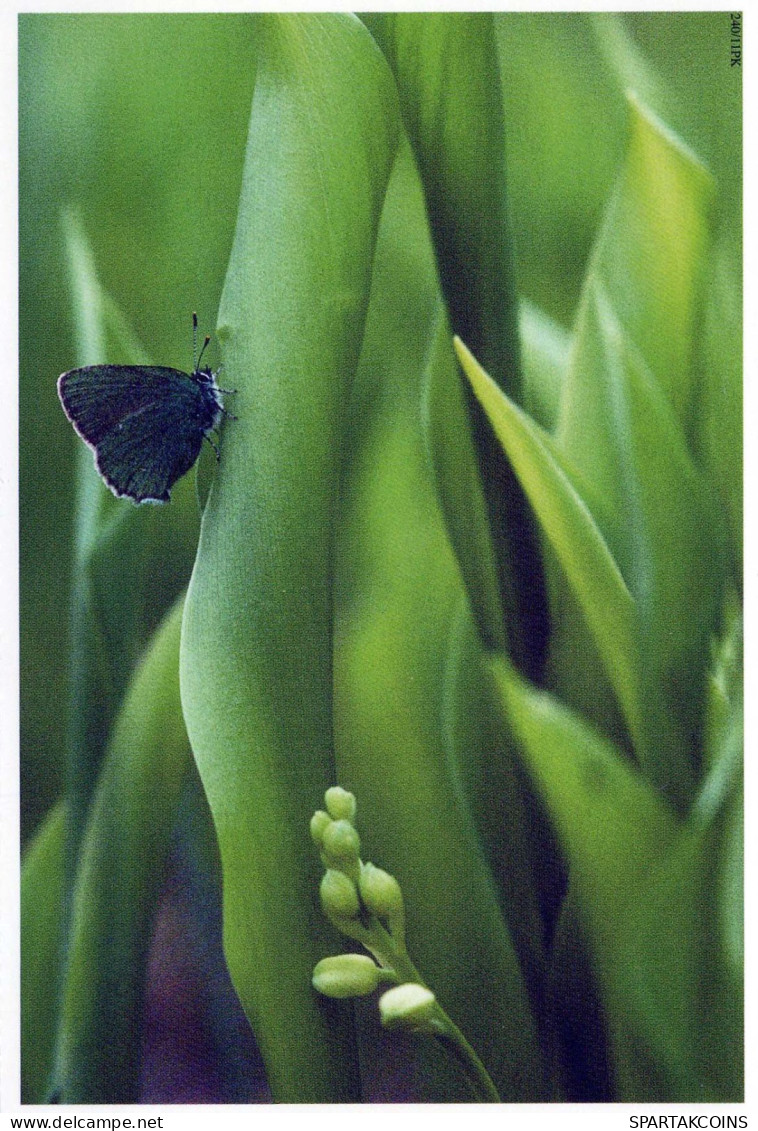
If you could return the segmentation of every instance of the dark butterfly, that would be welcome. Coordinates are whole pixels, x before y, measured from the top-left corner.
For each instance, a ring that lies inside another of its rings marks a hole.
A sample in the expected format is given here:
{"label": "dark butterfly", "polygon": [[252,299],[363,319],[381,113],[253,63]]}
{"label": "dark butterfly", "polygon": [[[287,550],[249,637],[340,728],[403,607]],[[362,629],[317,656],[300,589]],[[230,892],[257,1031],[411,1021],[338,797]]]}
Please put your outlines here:
{"label": "dark butterfly", "polygon": [[219,457],[218,449],[209,434],[217,430],[223,415],[232,417],[225,409],[220,394],[234,392],[218,388],[214,371],[199,366],[210,338],[206,339],[197,357],[197,315],[193,315],[194,370],[189,374],[173,368],[154,366],[95,365],[64,372],[57,382],[62,407],[78,434],[93,450],[96,469],[116,497],[128,497],[135,503],[169,501],[171,487],[195,464],[205,438]]}

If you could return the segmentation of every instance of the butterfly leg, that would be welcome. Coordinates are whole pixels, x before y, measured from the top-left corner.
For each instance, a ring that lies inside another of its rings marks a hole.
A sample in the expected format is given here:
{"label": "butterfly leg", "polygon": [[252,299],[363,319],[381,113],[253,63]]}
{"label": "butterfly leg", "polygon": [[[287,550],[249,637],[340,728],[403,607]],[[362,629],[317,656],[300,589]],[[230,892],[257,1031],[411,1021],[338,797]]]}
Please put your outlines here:
{"label": "butterfly leg", "polygon": [[[224,364],[223,362],[219,365],[218,369],[214,371],[213,375],[216,380],[224,369]],[[238,390],[232,390],[220,388],[217,386],[218,392],[225,394],[236,394]]]}
{"label": "butterfly leg", "polygon": [[220,454],[219,449],[216,443],[211,438],[207,431],[204,435],[204,437],[208,442],[213,449],[216,456],[217,462],[220,462]]}

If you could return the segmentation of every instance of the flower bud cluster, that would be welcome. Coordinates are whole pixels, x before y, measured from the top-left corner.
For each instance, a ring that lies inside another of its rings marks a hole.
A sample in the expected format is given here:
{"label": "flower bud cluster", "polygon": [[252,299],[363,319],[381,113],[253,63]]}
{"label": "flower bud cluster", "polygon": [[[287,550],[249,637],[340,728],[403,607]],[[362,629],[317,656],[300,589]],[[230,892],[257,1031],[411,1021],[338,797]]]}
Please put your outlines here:
{"label": "flower bud cluster", "polygon": [[317,810],[311,819],[310,828],[312,839],[319,850],[325,871],[320,890],[322,906],[325,914],[342,930],[342,919],[359,919],[361,908],[358,889],[361,868],[360,855],[360,838],[353,823],[356,813],[356,803],[354,795],[339,787],[334,787],[326,791],[325,798],[326,810]]}
{"label": "flower bud cluster", "polygon": [[360,859],[360,838],[355,827],[357,807],[354,795],[338,786],[325,791],[325,810],[317,810],[310,822],[311,836],[320,853],[325,870],[320,887],[321,908],[334,926],[343,934],[361,942],[371,955],[345,954],[325,959],[318,963],[313,973],[313,986],[327,996],[339,998],[372,993],[383,983],[392,983],[394,988],[380,999],[380,1014],[384,1025],[395,1028],[404,1027],[418,1032],[428,1026],[436,1008],[435,997],[421,982],[405,950],[404,902],[399,882],[386,871]]}
{"label": "flower bud cluster", "polygon": [[370,994],[385,985],[390,985],[379,999],[380,1021],[385,1028],[435,1035],[455,1051],[459,1061],[465,1065],[476,1097],[491,1102],[500,1100],[496,1089],[479,1058],[420,977],[406,950],[403,895],[398,881],[386,871],[360,859],[360,838],[355,826],[357,806],[354,795],[337,786],[325,792],[325,809],[315,811],[310,823],[311,836],[319,852],[325,871],[320,886],[321,907],[332,924],[344,935],[361,943],[370,954],[347,953],[322,959],[314,968],[312,982],[317,992],[333,998],[346,998]]}

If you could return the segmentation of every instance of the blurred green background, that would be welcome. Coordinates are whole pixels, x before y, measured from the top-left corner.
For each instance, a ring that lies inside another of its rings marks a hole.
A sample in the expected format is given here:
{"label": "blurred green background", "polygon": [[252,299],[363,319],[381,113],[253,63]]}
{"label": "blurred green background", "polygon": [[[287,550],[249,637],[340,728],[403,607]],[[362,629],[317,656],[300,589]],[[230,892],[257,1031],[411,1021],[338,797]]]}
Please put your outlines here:
{"label": "blurred green background", "polygon": [[[57,374],[78,364],[61,218],[64,208],[75,208],[92,247],[101,281],[123,308],[147,351],[159,362],[187,369],[191,361],[191,312],[197,310],[201,327],[211,331],[233,234],[254,73],[254,21],[244,16],[29,15],[21,17],[19,31],[20,96],[21,488],[23,832],[28,835],[57,794],[61,781],[66,718],[66,651],[72,541],[73,472],[76,438],[62,414],[55,390]],[[197,506],[185,489],[181,500],[188,514],[185,543],[165,566],[177,590],[187,579],[197,533]],[[141,521],[156,520],[147,507]]]}
{"label": "blurred green background", "polygon": [[[22,785],[22,832],[26,839],[60,792],[63,772],[75,437],[59,406],[54,383],[59,373],[78,364],[61,220],[64,209],[74,209],[91,243],[102,283],[125,312],[153,361],[187,369],[191,351],[191,312],[197,309],[201,328],[212,329],[232,239],[255,69],[255,15],[140,15],[24,14],[19,17],[20,370]],[[570,327],[587,256],[623,152],[627,118],[623,92],[629,85],[646,94],[712,169],[719,185],[717,236],[731,242],[740,230],[741,73],[729,65],[729,13],[643,13],[614,17],[548,13],[500,14],[498,23],[507,135],[507,156],[519,292]],[[193,487],[177,491],[176,553],[163,563],[155,585],[176,592],[189,575],[198,527]]]}
{"label": "blurred green background", "polygon": [[[197,310],[202,330],[212,331],[233,237],[256,64],[256,15],[30,15],[20,16],[20,182],[22,777],[23,835],[27,838],[62,791],[67,734],[71,585],[78,580],[78,644],[86,637],[85,693],[79,713],[90,728],[80,748],[97,757],[120,694],[161,615],[189,578],[200,526],[193,475],[178,484],[170,508],[135,508],[110,498],[61,412],[54,385],[59,372],[86,362],[139,360],[111,324],[103,346],[81,331],[98,297],[94,274],[152,361],[187,369],[191,353],[191,311]],[[731,16],[723,12],[619,15],[501,14],[497,16],[517,285],[534,321],[547,314],[547,334],[563,348],[560,328],[571,329],[587,262],[625,152],[629,117],[626,93],[631,87],[710,166],[718,186],[712,254],[736,270],[741,228],[741,73],[730,65]],[[362,434],[353,477],[362,490],[346,539],[359,532],[345,560],[370,579],[368,604],[399,608],[395,585],[417,546],[427,581],[438,566],[451,595],[460,580],[442,531],[436,488],[419,434],[425,319],[437,294],[421,214],[402,211],[407,228],[395,245],[400,312],[369,330],[352,409],[356,433],[368,427],[371,398],[381,401],[385,430],[376,447]],[[173,840],[181,858],[182,831],[197,823],[202,859],[179,860],[177,887],[196,914],[202,883],[186,881],[194,866],[205,884],[209,928],[184,930],[183,938],[213,940],[212,966],[233,1011],[235,1000],[219,949],[216,843],[196,778],[188,785]],[[87,468],[90,510],[100,524],[91,559],[74,575],[74,531],[88,528],[75,520],[77,466]],[[708,440],[727,469],[740,460],[737,450],[723,453],[720,386],[713,389]],[[432,601],[419,638],[430,654],[447,643],[447,620]],[[363,590],[348,577],[340,658],[349,674],[350,633]],[[212,1094],[249,1097],[249,1065],[234,1084]],[[373,735],[352,734],[347,726],[346,750],[370,749]],[[388,380],[385,359],[402,355],[403,382]],[[73,271],[67,257],[90,252],[95,269]],[[158,938],[172,914],[171,891],[158,916]],[[387,470],[400,489],[371,494]],[[196,985],[186,998],[194,1007],[207,976],[201,963]],[[155,974],[160,1010],[175,997]],[[739,374],[737,333],[730,336],[731,373]],[[370,721],[372,704],[363,699],[354,717]],[[385,662],[392,652],[380,634],[375,640]],[[418,696],[436,704],[436,685]],[[410,342],[417,351],[412,367],[405,363]],[[238,1012],[239,1031],[250,1042],[248,1027]],[[175,1029],[185,1035],[194,1027],[182,1019]],[[258,155],[265,176],[270,148]],[[89,600],[99,616],[85,622]],[[387,673],[396,676],[395,652]]]}

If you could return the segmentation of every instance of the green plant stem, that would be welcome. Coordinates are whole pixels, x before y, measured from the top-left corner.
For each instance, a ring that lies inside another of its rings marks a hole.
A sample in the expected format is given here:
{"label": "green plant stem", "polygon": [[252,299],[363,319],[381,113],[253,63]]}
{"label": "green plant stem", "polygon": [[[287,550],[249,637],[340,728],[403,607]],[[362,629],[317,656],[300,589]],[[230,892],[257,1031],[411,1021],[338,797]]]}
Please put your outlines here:
{"label": "green plant stem", "polygon": [[[457,1060],[477,1101],[501,1103],[501,1098],[487,1070],[475,1051],[462,1032],[437,1001],[431,1032]],[[391,967],[400,983],[410,982],[417,983],[429,989],[408,955],[403,942],[389,933],[376,917],[372,915],[370,927],[365,931],[370,940],[362,939],[364,944],[382,965]]]}
{"label": "green plant stem", "polygon": [[439,1005],[441,1030],[434,1034],[456,1059],[463,1070],[474,1095],[478,1102],[502,1103],[501,1098],[489,1074],[473,1048],[460,1030]]}

